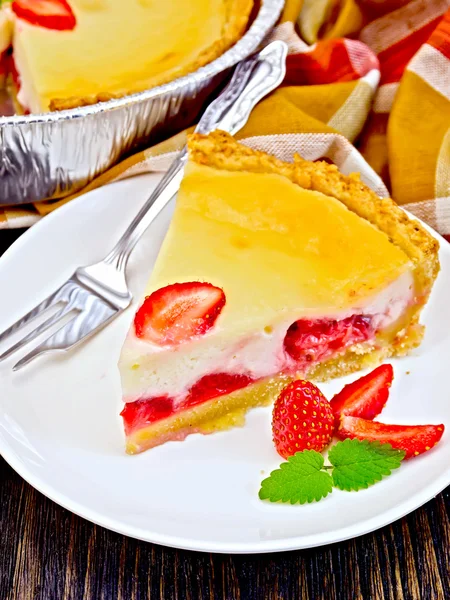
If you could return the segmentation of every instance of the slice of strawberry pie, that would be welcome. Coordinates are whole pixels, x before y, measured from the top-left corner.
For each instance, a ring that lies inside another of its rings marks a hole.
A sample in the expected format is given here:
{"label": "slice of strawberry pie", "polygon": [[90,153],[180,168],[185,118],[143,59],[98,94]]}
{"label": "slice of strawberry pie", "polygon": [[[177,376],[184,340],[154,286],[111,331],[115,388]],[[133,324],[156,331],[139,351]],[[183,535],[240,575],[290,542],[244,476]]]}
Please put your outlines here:
{"label": "slice of strawberry pie", "polygon": [[247,409],[271,402],[288,380],[298,377],[324,380],[380,363],[385,357],[404,354],[420,343],[424,329],[418,322],[438,271],[437,241],[389,199],[380,199],[355,176],[342,176],[333,164],[307,162],[296,155],[292,164],[242,146],[222,131],[205,136],[193,135],[189,141],[189,160],[178,196],[175,213],[146,290],[122,350],[120,368],[125,406],[123,413],[128,453],[137,453],[170,440],[181,440],[193,432],[208,433],[242,423]]}

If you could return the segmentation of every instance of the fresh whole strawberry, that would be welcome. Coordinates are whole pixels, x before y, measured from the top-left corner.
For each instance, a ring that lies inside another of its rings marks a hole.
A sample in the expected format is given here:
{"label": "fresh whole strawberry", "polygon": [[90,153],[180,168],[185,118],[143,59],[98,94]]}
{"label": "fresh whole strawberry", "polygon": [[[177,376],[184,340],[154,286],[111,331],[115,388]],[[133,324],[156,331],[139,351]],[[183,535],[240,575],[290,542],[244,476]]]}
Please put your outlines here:
{"label": "fresh whole strawberry", "polygon": [[338,436],[342,439],[348,438],[352,439],[367,440],[372,442],[377,441],[381,443],[389,443],[392,447],[406,452],[405,458],[410,458],[423,453],[431,449],[441,439],[445,428],[443,424],[435,425],[392,425],[350,416],[344,416],[341,420],[340,426],[338,430]]}
{"label": "fresh whole strawberry", "polygon": [[388,364],[384,364],[375,369],[370,373],[347,385],[337,394],[330,401],[331,407],[335,416],[335,423],[338,428],[341,417],[346,416],[350,416],[359,417],[370,420],[374,419],[382,410],[388,400],[390,387],[392,383],[394,375],[392,365]]}
{"label": "fresh whole strawberry", "polygon": [[272,428],[274,444],[278,452],[284,459],[304,450],[311,450],[322,451],[331,441],[334,425],[334,417],[329,403],[318,388],[310,382],[302,380],[296,380],[283,389],[275,402],[272,419]]}
{"label": "fresh whole strawberry", "polygon": [[145,299],[135,316],[134,324],[136,336],[159,345],[176,345],[197,336],[205,334],[212,327],[223,308],[226,300],[223,290],[209,283],[195,282],[185,282],[172,284],[155,291]]}
{"label": "fresh whole strawberry", "polygon": [[13,0],[11,7],[13,11],[17,16],[33,25],[56,30],[73,30],[76,25],[76,18],[67,0]]}

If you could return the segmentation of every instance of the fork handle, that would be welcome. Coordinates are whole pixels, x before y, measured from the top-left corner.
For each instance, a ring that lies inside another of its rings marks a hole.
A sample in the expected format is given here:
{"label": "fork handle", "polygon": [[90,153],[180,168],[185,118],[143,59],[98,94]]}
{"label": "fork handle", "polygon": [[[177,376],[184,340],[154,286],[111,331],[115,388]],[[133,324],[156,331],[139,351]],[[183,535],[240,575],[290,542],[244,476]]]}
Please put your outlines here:
{"label": "fork handle", "polygon": [[[274,41],[258,53],[241,62],[236,68],[229,83],[221,94],[208,107],[196,127],[196,132],[206,134],[218,128],[233,134],[240,130],[246,123],[253,107],[266,95],[280,84],[284,78],[287,46],[283,41]],[[118,270],[124,273],[132,250],[148,227],[178,191],[182,180],[184,167],[188,158],[187,148],[184,147],[118,242],[104,260]]]}

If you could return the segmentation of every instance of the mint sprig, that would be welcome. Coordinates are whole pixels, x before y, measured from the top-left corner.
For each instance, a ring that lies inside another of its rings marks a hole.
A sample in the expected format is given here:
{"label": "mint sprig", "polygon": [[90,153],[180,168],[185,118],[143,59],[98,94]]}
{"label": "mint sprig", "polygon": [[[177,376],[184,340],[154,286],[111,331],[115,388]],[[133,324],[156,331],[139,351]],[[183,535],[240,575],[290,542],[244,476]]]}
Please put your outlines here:
{"label": "mint sprig", "polygon": [[332,492],[333,486],[346,491],[357,491],[368,487],[379,481],[384,477],[390,475],[393,470],[399,467],[405,455],[404,451],[395,449],[389,444],[382,444],[374,442],[347,439],[338,443],[329,451],[328,459],[331,464],[326,466],[322,455],[314,450],[306,450],[293,455],[268,477],[262,481],[259,493],[259,499],[294,504],[302,504],[320,500]]}
{"label": "mint sprig", "polygon": [[332,490],[332,477],[324,469],[324,459],[321,454],[313,450],[305,450],[288,458],[287,462],[281,464],[279,469],[272,472],[269,477],[262,481],[259,497],[263,500],[267,499],[273,502],[288,502],[292,504],[318,501],[329,494]]}
{"label": "mint sprig", "polygon": [[380,480],[385,476],[389,476],[393,470],[399,467],[405,455],[405,451],[395,449],[389,444],[382,444],[378,442],[373,442],[347,439],[340,442],[330,449],[327,460],[334,466],[332,476],[334,486],[344,491],[356,491],[367,488]]}

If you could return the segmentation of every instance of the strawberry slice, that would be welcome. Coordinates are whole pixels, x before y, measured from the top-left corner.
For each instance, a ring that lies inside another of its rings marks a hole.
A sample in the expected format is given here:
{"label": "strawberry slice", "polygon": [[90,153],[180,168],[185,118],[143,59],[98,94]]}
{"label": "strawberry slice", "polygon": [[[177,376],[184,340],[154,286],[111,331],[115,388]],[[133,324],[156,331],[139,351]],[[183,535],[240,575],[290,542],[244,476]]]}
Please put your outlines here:
{"label": "strawberry slice", "polygon": [[73,30],[76,25],[76,18],[69,4],[66,0],[14,0],[11,5],[14,13],[20,18],[34,25],[50,29],[59,30]]}
{"label": "strawberry slice", "polygon": [[296,361],[309,363],[322,361],[332,356],[338,351],[342,350],[350,345],[367,341],[372,336],[372,329],[369,318],[361,315],[354,315],[342,320],[312,320],[302,319],[291,325],[287,332],[284,342],[285,351]]}
{"label": "strawberry slice", "polygon": [[361,440],[376,441],[383,443],[388,443],[394,448],[404,450],[406,453],[405,458],[410,458],[423,453],[431,449],[434,445],[438,443],[442,436],[445,428],[443,424],[435,425],[391,425],[351,416],[343,416],[337,434],[342,439],[348,438],[352,439],[356,438]]}
{"label": "strawberry slice", "polygon": [[342,416],[352,416],[372,420],[381,412],[389,396],[389,389],[392,383],[394,375],[392,365],[388,364],[384,364],[375,369],[370,373],[347,385],[329,401],[335,417],[336,428]]}
{"label": "strawberry slice", "polygon": [[197,336],[205,334],[214,324],[226,301],[223,290],[208,283],[194,282],[171,284],[154,292],[146,298],[136,314],[134,322],[136,336],[159,345],[176,345]]}
{"label": "strawberry slice", "polygon": [[174,413],[173,400],[167,396],[154,397],[149,400],[144,399],[126,403],[120,415],[123,417],[125,431],[126,435],[131,435],[134,431],[142,428],[159,420],[167,418]]}
{"label": "strawberry slice", "polygon": [[209,400],[232,392],[250,385],[254,380],[247,375],[239,374],[216,373],[204,376],[192,386],[186,399],[183,403],[183,408],[197,405]]}

